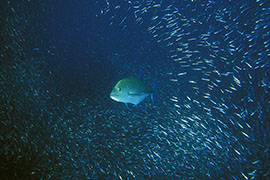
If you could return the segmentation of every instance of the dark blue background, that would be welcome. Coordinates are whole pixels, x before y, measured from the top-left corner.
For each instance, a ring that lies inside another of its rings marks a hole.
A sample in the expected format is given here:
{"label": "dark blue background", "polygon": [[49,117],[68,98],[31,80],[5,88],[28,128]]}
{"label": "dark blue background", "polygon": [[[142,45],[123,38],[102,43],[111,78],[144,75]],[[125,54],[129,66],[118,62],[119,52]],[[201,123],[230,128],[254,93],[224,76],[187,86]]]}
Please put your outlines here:
{"label": "dark blue background", "polygon": [[[1,22],[3,29],[1,33],[1,88],[0,161],[0,179],[154,179],[269,179],[269,147],[270,141],[269,108],[269,79],[270,75],[269,64],[270,23],[269,5],[267,1],[141,1],[71,1],[52,1],[45,3],[40,1],[1,2]],[[156,94],[157,102],[154,106],[149,99],[140,105],[142,113],[132,106],[128,109],[109,98],[109,94],[116,82],[125,77],[137,76],[142,72],[142,81],[152,86],[158,80]],[[166,14],[176,20],[179,31],[175,35],[171,35],[174,29],[169,26]],[[186,49],[198,53],[185,53]],[[178,57],[183,59],[175,62]],[[163,28],[154,27],[157,24]],[[181,39],[177,42],[178,34]],[[153,6],[160,3],[160,7]],[[152,33],[151,28],[156,31]]]}

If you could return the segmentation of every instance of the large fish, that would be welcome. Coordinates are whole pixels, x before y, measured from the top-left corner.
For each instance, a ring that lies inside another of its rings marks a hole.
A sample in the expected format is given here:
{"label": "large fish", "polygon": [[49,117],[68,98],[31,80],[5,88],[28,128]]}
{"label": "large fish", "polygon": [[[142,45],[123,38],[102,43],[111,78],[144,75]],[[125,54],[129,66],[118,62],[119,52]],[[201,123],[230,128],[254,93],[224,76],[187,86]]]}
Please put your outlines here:
{"label": "large fish", "polygon": [[111,99],[115,100],[115,101],[124,103],[127,105],[128,102],[137,106],[139,104],[147,97],[151,95],[152,100],[154,103],[154,89],[149,86],[141,81],[140,79],[132,77],[131,77],[120,80],[116,85],[115,85],[110,94]]}

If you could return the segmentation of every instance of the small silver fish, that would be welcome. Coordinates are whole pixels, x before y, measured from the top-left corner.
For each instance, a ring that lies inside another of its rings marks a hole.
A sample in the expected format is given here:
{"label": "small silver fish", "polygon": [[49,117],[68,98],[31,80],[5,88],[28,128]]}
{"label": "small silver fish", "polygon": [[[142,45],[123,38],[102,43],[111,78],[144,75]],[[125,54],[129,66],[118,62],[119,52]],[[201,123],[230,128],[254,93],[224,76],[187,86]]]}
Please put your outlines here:
{"label": "small silver fish", "polygon": [[115,85],[110,94],[110,98],[118,102],[122,102],[126,104],[129,103],[133,104],[137,106],[140,103],[147,97],[151,95],[152,97],[153,103],[154,101],[154,95],[153,97],[154,92],[153,88],[152,88],[137,78],[131,77],[127,78],[125,78],[121,80]]}

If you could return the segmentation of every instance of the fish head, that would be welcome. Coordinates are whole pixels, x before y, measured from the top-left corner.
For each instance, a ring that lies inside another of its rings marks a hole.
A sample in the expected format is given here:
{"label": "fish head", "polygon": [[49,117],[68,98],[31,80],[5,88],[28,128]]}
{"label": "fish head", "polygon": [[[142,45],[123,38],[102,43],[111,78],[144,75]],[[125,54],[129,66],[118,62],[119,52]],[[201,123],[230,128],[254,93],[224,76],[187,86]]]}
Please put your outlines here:
{"label": "fish head", "polygon": [[124,88],[122,87],[118,84],[116,84],[114,88],[112,90],[110,94],[110,98],[118,102],[123,102],[124,97],[126,97],[128,95]]}

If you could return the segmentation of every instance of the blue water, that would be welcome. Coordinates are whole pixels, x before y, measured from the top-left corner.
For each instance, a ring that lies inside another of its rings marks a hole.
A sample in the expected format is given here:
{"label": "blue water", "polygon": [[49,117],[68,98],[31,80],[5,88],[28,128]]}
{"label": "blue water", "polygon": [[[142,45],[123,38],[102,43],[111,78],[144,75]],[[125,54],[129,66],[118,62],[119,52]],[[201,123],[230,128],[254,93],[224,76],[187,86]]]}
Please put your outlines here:
{"label": "blue water", "polygon": [[[270,98],[269,94],[270,84],[270,7],[269,1],[221,1],[114,1],[110,0],[92,1],[68,1],[38,1],[1,1],[0,96],[0,179],[163,179],[270,179]],[[152,87],[158,81],[155,104],[148,98],[140,104],[140,110],[131,104],[128,108],[109,98],[110,91],[119,80],[128,77],[138,77],[142,71],[141,80]]]}

